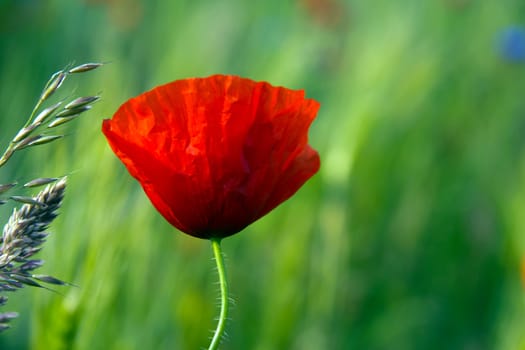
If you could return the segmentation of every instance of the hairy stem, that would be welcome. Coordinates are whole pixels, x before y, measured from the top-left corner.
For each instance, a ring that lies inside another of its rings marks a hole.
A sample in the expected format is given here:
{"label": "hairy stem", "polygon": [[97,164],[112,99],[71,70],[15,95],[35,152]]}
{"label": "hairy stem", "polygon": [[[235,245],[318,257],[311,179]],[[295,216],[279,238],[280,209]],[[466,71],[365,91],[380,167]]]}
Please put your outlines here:
{"label": "hairy stem", "polygon": [[221,296],[221,306],[219,318],[218,323],[208,350],[214,350],[218,349],[221,340],[225,332],[227,318],[228,316],[228,285],[227,281],[224,261],[220,244],[220,238],[212,238],[211,242],[216,263],[219,275],[219,279]]}

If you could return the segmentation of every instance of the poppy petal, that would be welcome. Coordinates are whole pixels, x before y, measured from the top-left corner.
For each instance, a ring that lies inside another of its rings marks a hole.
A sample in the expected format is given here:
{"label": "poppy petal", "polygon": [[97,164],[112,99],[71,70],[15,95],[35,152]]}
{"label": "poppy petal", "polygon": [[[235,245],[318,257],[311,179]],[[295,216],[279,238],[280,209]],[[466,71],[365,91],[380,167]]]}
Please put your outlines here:
{"label": "poppy petal", "polygon": [[295,193],[319,168],[319,155],[308,144],[308,130],[320,107],[316,101],[305,98],[303,91],[292,90],[235,76],[215,75],[207,78],[193,78],[175,81],[158,87],[125,102],[110,120],[105,120],[102,129],[111,147],[133,176],[139,181],[155,207],[171,224],[186,233],[200,238],[225,237],[238,232],[274,208]]}

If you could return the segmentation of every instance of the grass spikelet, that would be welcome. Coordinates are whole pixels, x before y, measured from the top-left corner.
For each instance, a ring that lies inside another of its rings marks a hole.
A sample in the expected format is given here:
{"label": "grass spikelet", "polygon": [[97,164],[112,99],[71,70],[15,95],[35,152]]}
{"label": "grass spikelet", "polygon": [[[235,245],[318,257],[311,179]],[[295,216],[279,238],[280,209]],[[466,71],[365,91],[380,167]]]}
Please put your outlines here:
{"label": "grass spikelet", "polygon": [[71,73],[81,73],[93,70],[103,65],[103,63],[85,63],[70,69],[68,72]]}
{"label": "grass spikelet", "polygon": [[52,94],[58,90],[64,81],[67,76],[68,73],[63,71],[59,71],[53,75],[46,85],[41,95],[40,100],[41,101],[43,101],[49,98]]}
{"label": "grass spikelet", "polygon": [[32,146],[40,145],[49,143],[58,139],[62,138],[64,135],[47,135],[49,136],[41,135],[34,135],[36,136],[25,139],[20,143],[15,146],[14,149],[16,151]]}
{"label": "grass spikelet", "polygon": [[36,187],[46,185],[54,182],[60,179],[58,178],[39,178],[32,180],[24,184],[23,187]]}
{"label": "grass spikelet", "polygon": [[36,124],[32,124],[28,126],[21,129],[13,139],[12,143],[16,143],[22,140],[31,134],[31,132],[37,128],[39,126]]}
{"label": "grass spikelet", "polygon": [[56,118],[48,124],[47,128],[53,128],[59,126],[75,119],[81,115],[79,114],[75,114],[77,115],[74,115],[66,117],[58,117]]}
{"label": "grass spikelet", "polygon": [[91,109],[93,107],[90,105],[84,105],[86,106],[81,106],[74,108],[69,109],[65,109],[60,112],[55,116],[58,118],[66,117],[68,116],[80,114]]}
{"label": "grass spikelet", "polygon": [[85,97],[80,97],[75,99],[67,104],[64,108],[67,109],[72,109],[88,105],[97,101],[100,99],[100,96],[87,96]]}
{"label": "grass spikelet", "polygon": [[32,124],[35,125],[40,125],[46,120],[61,106],[62,102],[62,101],[51,106],[46,108],[36,116]]}

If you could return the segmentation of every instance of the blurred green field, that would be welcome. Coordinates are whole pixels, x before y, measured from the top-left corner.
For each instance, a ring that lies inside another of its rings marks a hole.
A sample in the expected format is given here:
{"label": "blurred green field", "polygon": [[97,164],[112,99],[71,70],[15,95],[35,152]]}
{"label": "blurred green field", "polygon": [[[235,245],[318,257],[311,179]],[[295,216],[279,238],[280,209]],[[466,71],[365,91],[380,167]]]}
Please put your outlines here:
{"label": "blurred green field", "polygon": [[[23,124],[50,74],[72,62],[103,61],[111,64],[67,82],[65,89],[80,95],[101,93],[103,98],[90,113],[63,129],[69,136],[59,142],[17,154],[0,173],[0,182],[71,173],[65,203],[41,255],[47,262],[39,271],[79,285],[58,288],[59,294],[28,287],[11,295],[0,311],[17,310],[20,314],[9,330],[0,334],[0,350],[205,349],[218,313],[216,276],[210,244],[176,232],[157,212],[108,147],[100,130],[102,119],[110,116],[124,100],[162,83],[186,77],[228,72],[301,90],[321,102],[321,111],[311,130],[310,144],[321,153],[322,169],[297,195],[255,224],[223,242],[234,304],[223,349],[273,350],[382,349],[495,349],[504,350],[525,349],[525,286],[519,274],[525,252],[525,60],[519,57],[520,44],[505,42],[505,31],[525,25],[524,1],[413,0],[389,1],[297,0],[293,1],[115,0],[0,0],[0,145],[4,147]],[[10,208],[0,208],[1,219],[6,222]]]}

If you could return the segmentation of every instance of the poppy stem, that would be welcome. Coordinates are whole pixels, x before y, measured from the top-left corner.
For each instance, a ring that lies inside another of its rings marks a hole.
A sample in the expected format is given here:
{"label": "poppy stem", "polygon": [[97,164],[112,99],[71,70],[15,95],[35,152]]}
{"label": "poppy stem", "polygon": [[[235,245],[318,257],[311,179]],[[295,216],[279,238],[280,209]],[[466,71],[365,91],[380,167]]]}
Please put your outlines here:
{"label": "poppy stem", "polygon": [[221,340],[225,332],[226,325],[226,321],[228,316],[228,286],[225,267],[224,260],[220,244],[221,240],[220,238],[212,238],[211,241],[213,251],[219,275],[219,280],[221,295],[221,306],[219,318],[218,323],[208,350],[214,350],[218,349]]}

